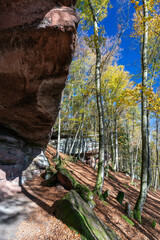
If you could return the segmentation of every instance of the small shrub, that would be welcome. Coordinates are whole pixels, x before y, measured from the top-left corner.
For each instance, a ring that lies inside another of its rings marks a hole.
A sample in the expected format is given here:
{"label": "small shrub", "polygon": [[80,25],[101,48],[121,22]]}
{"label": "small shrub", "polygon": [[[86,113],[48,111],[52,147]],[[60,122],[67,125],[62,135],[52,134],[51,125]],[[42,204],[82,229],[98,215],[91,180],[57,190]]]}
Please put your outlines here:
{"label": "small shrub", "polygon": [[77,163],[78,161],[76,157],[73,157],[72,160],[72,162]]}
{"label": "small shrub", "polygon": [[114,176],[109,173],[108,176],[110,178],[113,180],[115,180]]}
{"label": "small shrub", "polygon": [[70,154],[68,157],[68,161],[73,162],[74,162],[74,160],[72,156]]}
{"label": "small shrub", "polygon": [[109,170],[113,172],[115,172],[112,166],[110,164],[109,166]]}
{"label": "small shrub", "polygon": [[103,194],[98,194],[100,200],[103,201],[104,201],[104,199]]}
{"label": "small shrub", "polygon": [[48,179],[50,175],[50,178],[55,172],[55,168],[54,167],[50,165],[50,166],[45,169],[44,177],[47,181],[46,177],[47,179],[46,175],[48,175]]}
{"label": "small shrub", "polygon": [[107,189],[103,194],[103,199],[106,200],[109,195],[109,191]]}
{"label": "small shrub", "polygon": [[109,206],[109,204],[104,201],[102,201],[105,205]]}
{"label": "small shrub", "polygon": [[151,224],[152,228],[155,228],[156,226],[156,221],[154,220],[152,220]]}

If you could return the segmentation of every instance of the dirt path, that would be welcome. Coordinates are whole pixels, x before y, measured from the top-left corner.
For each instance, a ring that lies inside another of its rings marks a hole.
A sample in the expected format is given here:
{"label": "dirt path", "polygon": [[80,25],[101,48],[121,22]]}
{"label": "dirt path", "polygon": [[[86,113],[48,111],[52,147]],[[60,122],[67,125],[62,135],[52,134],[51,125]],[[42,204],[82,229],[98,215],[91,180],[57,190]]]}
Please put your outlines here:
{"label": "dirt path", "polygon": [[[41,186],[41,182],[45,181],[39,176],[28,182],[22,187],[22,192],[20,193],[11,192],[8,191],[10,196],[3,194],[0,190],[0,197],[1,195],[0,204],[0,240],[68,240],[80,240],[80,238],[75,232],[70,230],[63,222],[54,217],[53,212],[52,206],[56,200],[58,200],[68,192],[65,189],[58,185],[52,188],[44,187]],[[8,190],[13,187],[11,185]],[[3,191],[4,194],[4,188]],[[20,189],[17,190],[20,191]]]}
{"label": "dirt path", "polygon": [[16,238],[16,232],[19,225],[25,220],[27,216],[33,213],[37,207],[37,205],[28,198],[22,193],[18,193],[20,194],[15,194],[14,196],[8,197],[4,199],[0,202],[0,240],[15,240]]}

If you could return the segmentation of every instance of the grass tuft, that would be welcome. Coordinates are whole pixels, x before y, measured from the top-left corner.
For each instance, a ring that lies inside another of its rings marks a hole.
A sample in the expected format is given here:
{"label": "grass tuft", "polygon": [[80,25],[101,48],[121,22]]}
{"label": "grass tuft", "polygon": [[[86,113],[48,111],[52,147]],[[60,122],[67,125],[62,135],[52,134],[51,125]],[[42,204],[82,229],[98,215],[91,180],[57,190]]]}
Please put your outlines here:
{"label": "grass tuft", "polygon": [[121,215],[122,218],[129,224],[133,226],[134,226],[134,222],[126,216],[125,215]]}

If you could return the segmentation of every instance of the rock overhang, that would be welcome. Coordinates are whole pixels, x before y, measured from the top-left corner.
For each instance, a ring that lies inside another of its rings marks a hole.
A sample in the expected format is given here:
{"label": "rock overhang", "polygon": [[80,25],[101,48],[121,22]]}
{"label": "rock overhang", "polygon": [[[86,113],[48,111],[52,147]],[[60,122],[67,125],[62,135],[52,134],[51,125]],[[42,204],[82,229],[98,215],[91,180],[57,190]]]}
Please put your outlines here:
{"label": "rock overhang", "polygon": [[[0,151],[0,168],[5,171],[10,179],[15,177],[31,163],[32,159],[46,146],[50,137],[50,131],[58,113],[62,90],[64,89],[66,79],[68,75],[69,67],[74,53],[76,38],[76,31],[79,19],[74,9],[75,1],[56,1],[46,0],[45,2],[41,0],[17,0],[11,1],[7,0],[0,3],[0,19],[1,23],[0,30],[0,140],[1,144]],[[12,144],[10,141],[12,137]]]}

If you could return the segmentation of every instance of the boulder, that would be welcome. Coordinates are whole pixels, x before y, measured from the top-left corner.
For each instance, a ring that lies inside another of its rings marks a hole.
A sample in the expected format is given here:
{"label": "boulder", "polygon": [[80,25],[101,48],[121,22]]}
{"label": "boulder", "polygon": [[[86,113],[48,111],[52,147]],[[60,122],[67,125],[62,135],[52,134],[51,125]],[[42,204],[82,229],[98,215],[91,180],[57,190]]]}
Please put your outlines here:
{"label": "boulder", "polygon": [[125,210],[129,218],[133,218],[133,212],[131,208],[131,206],[127,201],[125,204]]}
{"label": "boulder", "polygon": [[90,207],[90,208],[94,208],[96,204],[95,203],[93,200],[93,198],[94,196],[92,191],[85,185],[81,184],[70,174],[68,170],[63,167],[59,164],[56,165],[57,174],[57,178],[58,182],[68,190],[70,190],[74,189],[82,198]]}
{"label": "boulder", "polygon": [[81,184],[77,184],[75,188],[75,190],[81,197],[90,207],[91,208],[93,209],[96,205],[96,204],[93,200],[93,198],[94,196],[92,191],[85,185]]}
{"label": "boulder", "polygon": [[46,180],[41,183],[42,186],[52,187],[55,186],[56,182],[57,184],[57,175],[55,172],[50,178]]}
{"label": "boulder", "polygon": [[83,240],[116,240],[120,239],[112,230],[99,219],[91,208],[86,203],[75,190],[71,190],[67,195],[60,200],[55,202],[54,205],[54,213],[57,218],[63,221],[66,225],[80,233]]}
{"label": "boulder", "polygon": [[119,190],[117,197],[116,198],[118,202],[122,205],[123,201],[125,197],[125,196],[124,192],[120,191]]}
{"label": "boulder", "polygon": [[32,162],[27,169],[22,172],[21,179],[21,184],[22,184],[28,180],[30,180],[34,177],[41,174],[48,166],[49,168],[49,164],[48,160],[44,154],[44,153],[42,150],[41,152],[37,157],[36,155],[36,159],[35,157]]}
{"label": "boulder", "polygon": [[34,158],[44,150],[50,138],[52,127],[58,114],[61,96],[69,70],[75,47],[76,37],[76,31],[79,19],[75,11],[75,0],[18,0],[14,1],[6,0],[0,2],[0,101],[0,167],[6,174],[7,179],[13,179],[20,175],[30,164]]}
{"label": "boulder", "polygon": [[35,156],[37,157],[33,159],[35,160],[33,160],[36,166],[40,169],[45,170],[48,166],[49,168],[49,164],[48,160],[45,155],[43,151],[41,151],[41,153],[37,156]]}
{"label": "boulder", "polygon": [[68,190],[74,189],[78,183],[74,177],[70,174],[68,170],[63,167],[59,164],[57,164],[55,168],[56,168],[57,172],[57,176],[58,182],[62,183],[60,184],[62,185]]}

